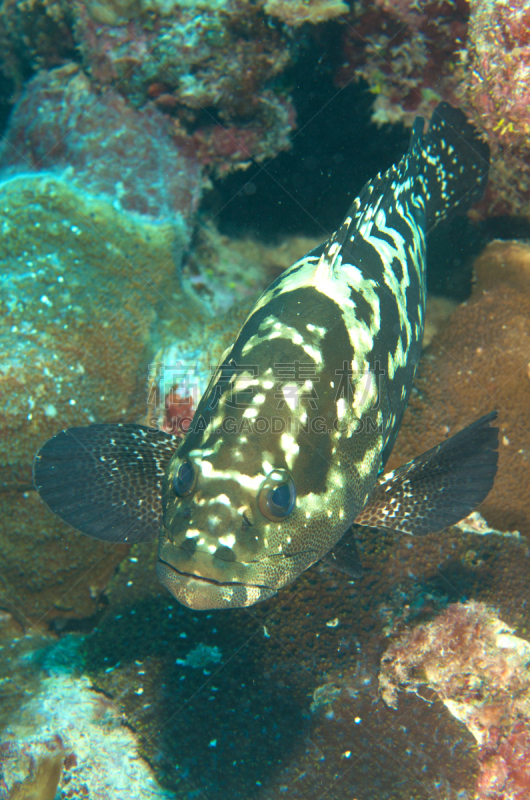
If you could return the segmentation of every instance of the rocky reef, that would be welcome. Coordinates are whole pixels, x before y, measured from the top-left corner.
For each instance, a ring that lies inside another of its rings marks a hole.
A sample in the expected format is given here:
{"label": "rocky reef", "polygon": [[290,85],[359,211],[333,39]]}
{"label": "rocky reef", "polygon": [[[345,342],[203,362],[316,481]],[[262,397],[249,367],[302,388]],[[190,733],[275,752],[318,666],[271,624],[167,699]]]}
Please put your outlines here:
{"label": "rocky reef", "polygon": [[465,75],[460,88],[460,97],[472,117],[484,130],[492,148],[494,167],[491,174],[487,208],[489,214],[516,213],[530,215],[530,121],[528,111],[530,100],[529,76],[530,72],[530,7],[526,0],[506,3],[501,0],[474,0],[471,4],[468,44],[465,54]]}
{"label": "rocky reef", "polygon": [[374,3],[363,2],[352,7],[349,25],[344,28],[342,39],[343,61],[337,73],[337,84],[343,86],[362,77],[375,97],[373,108],[373,119],[380,124],[403,121],[410,126],[418,113],[428,117],[439,100],[453,101],[461,76],[459,68],[459,51],[465,42],[469,12],[466,2],[447,3],[379,0]]}
{"label": "rocky reef", "polygon": [[187,246],[190,234],[189,227],[201,196],[204,180],[197,160],[181,151],[170,134],[168,119],[151,104],[139,111],[129,107],[119,93],[110,90],[100,97],[79,65],[71,63],[51,71],[43,70],[28,83],[12,115],[0,152],[0,174],[3,178],[26,173],[53,173],[87,195],[108,199],[115,208],[143,215],[160,222],[171,221],[181,239],[175,243],[176,253]]}
{"label": "rocky reef", "polygon": [[[36,450],[45,440],[64,427],[99,420],[132,420],[145,414],[146,406],[145,390],[153,336],[161,319],[175,311],[164,298],[173,295],[173,263],[174,228],[171,224],[138,223],[105,201],[85,195],[64,181],[49,175],[13,178],[2,183],[1,246],[4,267],[0,335],[4,355],[0,369],[0,394],[3,406],[1,475],[3,524],[0,545],[2,563],[4,602],[17,609],[23,620],[64,614],[91,615],[115,562],[127,550],[122,547],[107,554],[108,548],[75,535],[40,504],[32,490],[31,464]],[[69,556],[64,558],[65,541],[69,543]]]}
{"label": "rocky reef", "polygon": [[491,800],[496,797],[505,800],[526,800],[530,786],[530,676],[528,669],[530,642],[515,635],[513,629],[498,618],[493,610],[481,603],[453,604],[430,623],[418,626],[394,641],[384,655],[379,680],[382,697],[389,706],[397,708],[398,691],[419,693],[424,685],[434,691],[451,713],[467,727],[477,741],[480,770],[474,800]]}
{"label": "rocky reef", "polygon": [[[373,120],[379,124],[403,122],[409,126],[418,113],[427,117],[440,99],[465,106],[488,138],[496,160],[488,199],[482,213],[528,213],[530,198],[528,163],[528,88],[529,13],[527,1],[479,0],[472,2],[362,2],[348,4],[339,0],[291,0],[287,3],[274,0],[221,0],[214,2],[158,2],[154,0],[85,0],[72,4],[59,0],[42,2],[5,0],[0,9],[1,66],[16,98],[31,73],[77,61],[98,91],[117,93],[135,110],[151,104],[163,113],[174,140],[212,174],[221,175],[255,161],[264,161],[289,148],[297,117],[293,94],[308,51],[320,47],[322,59],[334,64],[335,84],[341,89],[353,81],[364,80],[374,97]],[[328,23],[337,27],[331,38],[320,32]]]}
{"label": "rocky reef", "polygon": [[[19,702],[16,713],[3,720],[2,740],[0,747],[0,796],[14,800],[45,800],[83,798],[94,800],[107,800],[112,797],[126,797],[132,800],[172,800],[175,796],[159,787],[149,766],[138,754],[136,736],[124,724],[118,708],[104,695],[94,692],[87,678],[80,673],[82,663],[78,654],[80,641],[68,635],[60,643],[42,641],[39,649],[25,651],[28,663],[21,668],[27,686],[30,673],[43,675],[38,693]],[[15,660],[20,666],[20,652]]]}
{"label": "rocky reef", "polygon": [[[313,117],[329,132],[345,121],[329,113],[335,91],[358,80],[373,96],[373,119],[380,125],[410,123],[418,112],[428,115],[439,99],[462,103],[487,136],[494,152],[493,187],[478,213],[528,212],[528,6],[489,0],[449,3],[233,0],[4,0],[0,7],[0,32],[3,100],[13,108],[0,150],[1,344],[2,455],[0,459],[0,798],[23,800],[219,799],[292,800],[524,800],[529,784],[528,586],[530,579],[529,435],[530,245],[520,241],[494,241],[474,264],[475,283],[468,301],[428,298],[428,332],[415,386],[389,469],[412,458],[493,408],[499,408],[501,447],[498,480],[480,512],[442,533],[417,539],[364,529],[357,538],[364,573],[355,579],[317,563],[278,595],[255,608],[201,614],[178,605],[157,582],[152,545],[108,546],[77,534],[48,512],[32,489],[31,462],[37,448],[61,428],[98,421],[147,421],[179,436],[184,434],[213,368],[262,288],[320,240],[294,237],[280,244],[235,239],[218,230],[213,219],[232,196],[200,206],[206,191],[251,162],[266,173],[268,160],[295,140],[299,105],[307,104],[301,139]],[[297,166],[300,191],[295,200],[307,212],[317,173],[329,179],[328,164],[307,147]],[[393,155],[366,135],[359,138],[357,162],[379,145],[382,168]],[[256,183],[238,193],[242,231]],[[308,63],[316,73],[310,90],[298,86]],[[324,99],[317,91],[325,76],[335,87]],[[270,172],[286,200],[284,176]],[[328,157],[342,171],[343,150]]]}
{"label": "rocky reef", "polygon": [[528,77],[530,46],[530,9],[526,0],[510,3],[499,0],[474,0],[470,3],[392,2],[379,0],[375,3],[355,4],[342,34],[343,62],[337,72],[337,84],[342,87],[362,76],[374,95],[373,120],[381,124],[401,121],[410,126],[418,113],[427,117],[440,99],[463,106],[486,136],[494,154],[490,187],[482,214],[529,214],[530,204]]}

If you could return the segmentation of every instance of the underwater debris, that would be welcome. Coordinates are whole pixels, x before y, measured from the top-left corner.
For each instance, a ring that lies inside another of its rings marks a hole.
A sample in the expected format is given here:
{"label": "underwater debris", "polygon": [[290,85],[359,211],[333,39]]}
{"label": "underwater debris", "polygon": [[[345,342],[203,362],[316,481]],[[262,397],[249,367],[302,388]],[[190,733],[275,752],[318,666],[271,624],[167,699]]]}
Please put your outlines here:
{"label": "underwater debris", "polygon": [[480,770],[475,796],[475,800],[527,800],[530,780],[530,643],[514,635],[513,630],[498,618],[494,610],[481,603],[452,604],[430,623],[418,626],[404,633],[392,643],[382,658],[379,681],[381,694],[388,705],[396,709],[398,691],[420,693],[424,685],[434,691],[453,715],[466,725],[477,741]]}
{"label": "underwater debris", "polygon": [[498,471],[494,488],[480,510],[490,525],[501,531],[518,530],[523,537],[530,535],[530,500],[527,492],[520,489],[530,484],[530,370],[529,366],[530,320],[530,245],[523,242],[496,241],[489,244],[475,262],[474,267],[477,278],[470,300],[457,308],[444,330],[435,338],[420,363],[416,377],[416,387],[404,417],[399,437],[390,460],[393,465],[413,457],[432,442],[455,431],[483,408],[498,407],[501,433]]}
{"label": "underwater debris", "polygon": [[520,538],[520,534],[519,531],[498,531],[492,528],[486,521],[479,512],[474,512],[456,524],[456,527],[465,532],[472,533],[476,533],[482,535],[494,535],[507,537]]}
{"label": "underwater debris", "polygon": [[212,646],[199,643],[195,648],[188,653],[184,659],[180,658],[176,659],[177,664],[198,669],[202,669],[211,665],[217,664],[221,661],[222,655],[220,649],[216,646]]}
{"label": "underwater debris", "polygon": [[[322,706],[331,705],[341,694],[341,688],[332,683],[328,683],[316,688],[313,693],[313,699],[310,705],[310,711],[313,713]],[[328,717],[332,713],[330,709],[327,713]]]}

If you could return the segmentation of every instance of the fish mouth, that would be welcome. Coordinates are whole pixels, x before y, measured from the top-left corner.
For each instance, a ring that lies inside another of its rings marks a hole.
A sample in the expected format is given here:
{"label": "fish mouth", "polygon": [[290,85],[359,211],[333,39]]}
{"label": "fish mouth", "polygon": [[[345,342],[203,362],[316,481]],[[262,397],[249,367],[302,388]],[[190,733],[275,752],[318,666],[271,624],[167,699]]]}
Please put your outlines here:
{"label": "fish mouth", "polygon": [[275,594],[277,590],[269,586],[256,584],[248,584],[240,582],[224,582],[191,573],[181,571],[159,557],[156,567],[159,580],[180,603],[195,610],[206,610],[250,606]]}
{"label": "fish mouth", "polygon": [[225,582],[192,573],[186,572],[178,569],[172,565],[160,558],[159,557],[158,562],[179,575],[186,579],[192,579],[196,581],[223,587],[230,587],[237,586],[250,587],[265,590],[271,590],[271,586],[256,584],[248,584],[237,581],[227,581]]}

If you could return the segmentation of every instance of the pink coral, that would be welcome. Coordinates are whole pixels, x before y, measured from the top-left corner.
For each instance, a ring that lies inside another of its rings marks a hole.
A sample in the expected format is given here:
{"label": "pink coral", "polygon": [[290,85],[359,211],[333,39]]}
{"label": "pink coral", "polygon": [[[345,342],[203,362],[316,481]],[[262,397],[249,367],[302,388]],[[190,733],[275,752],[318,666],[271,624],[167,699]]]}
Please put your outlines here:
{"label": "pink coral", "polygon": [[492,153],[491,185],[484,207],[490,213],[504,214],[509,213],[528,214],[530,209],[530,2],[526,0],[472,0],[467,48],[463,53],[465,64],[465,74],[459,89],[460,99],[476,123],[486,132]]}
{"label": "pink coral", "polygon": [[491,140],[503,145],[527,149],[530,131],[530,3],[526,0],[472,0],[468,48],[469,66],[466,97]]}

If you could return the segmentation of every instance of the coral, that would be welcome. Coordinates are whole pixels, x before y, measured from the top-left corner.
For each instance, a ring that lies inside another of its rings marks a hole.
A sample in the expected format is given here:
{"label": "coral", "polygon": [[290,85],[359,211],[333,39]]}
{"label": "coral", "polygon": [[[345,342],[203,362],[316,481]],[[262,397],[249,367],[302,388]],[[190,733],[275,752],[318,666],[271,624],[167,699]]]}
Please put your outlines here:
{"label": "coral", "polygon": [[513,635],[513,630],[499,619],[493,610],[481,603],[453,604],[431,622],[406,632],[390,645],[381,661],[380,688],[385,702],[396,709],[398,690],[418,693],[424,684],[435,692],[454,716],[465,724],[478,742],[480,771],[475,796],[476,800],[526,800],[530,786],[530,677],[528,670],[530,642]]}
{"label": "coral", "polygon": [[263,10],[268,14],[281,20],[289,26],[297,27],[307,22],[315,24],[333,19],[348,14],[350,10],[349,6],[340,0],[291,0],[287,3],[282,0],[267,0]]}
{"label": "coral", "polygon": [[338,85],[343,86],[353,79],[365,78],[370,90],[376,97],[373,108],[372,120],[378,124],[401,122],[410,125],[418,113],[428,117],[439,100],[454,102],[454,93],[461,77],[459,69],[459,51],[465,38],[468,13],[467,4],[459,0],[455,3],[426,2],[420,4],[406,0],[397,3],[390,0],[380,0],[376,4],[365,2],[354,4],[351,14],[351,24],[343,28],[343,61],[336,75]]}
{"label": "coral", "polygon": [[42,71],[29,82],[12,115],[0,155],[0,168],[5,176],[32,171],[49,172],[66,177],[71,184],[92,195],[107,197],[116,207],[150,216],[158,220],[171,220],[180,231],[181,239],[180,247],[185,247],[189,236],[188,223],[195,211],[204,185],[197,160],[182,154],[169,133],[170,126],[165,116],[154,107],[147,107],[139,111],[129,108],[121,96],[111,90],[98,97],[86,76],[76,64],[69,64],[53,71]]}
{"label": "coral", "polygon": [[103,543],[96,542],[75,532],[47,509],[34,491],[23,492],[11,491],[0,493],[0,512],[2,516],[2,529],[0,536],[1,603],[25,629],[29,625],[45,628],[51,624],[59,631],[67,618],[91,617],[102,608],[104,590],[117,565],[130,549],[126,545],[110,548]]}
{"label": "coral", "polygon": [[13,800],[54,800],[61,776],[65,755],[61,738],[56,735],[48,740],[43,739],[32,743],[33,746],[22,746],[19,751],[11,742],[4,742],[0,747],[0,761],[4,786],[2,788],[9,791],[9,797]]}
{"label": "coral", "polygon": [[530,133],[530,118],[528,112],[530,101],[530,5],[527,0],[515,0],[509,3],[504,0],[472,0],[466,55],[466,98],[489,139],[509,148],[515,148],[528,152]]}
{"label": "coral", "polygon": [[480,214],[528,214],[530,207],[529,106],[530,98],[530,7],[527,0],[509,3],[504,0],[475,0],[469,5],[460,1],[450,3],[379,0],[374,4],[363,3],[354,6],[350,16],[351,23],[343,31],[343,61],[336,75],[338,85],[343,86],[353,79],[365,78],[374,97],[372,120],[380,124],[402,122],[410,126],[417,114],[429,117],[434,106],[441,100],[463,106],[474,122],[487,136],[492,152],[491,182],[487,196],[480,208]]}
{"label": "coral", "polygon": [[471,298],[454,312],[447,327],[432,343],[419,366],[415,385],[389,465],[390,469],[411,459],[482,414],[494,408],[498,408],[501,433],[499,469],[494,488],[480,509],[488,522],[501,530],[518,530],[525,536],[530,535],[530,507],[528,494],[520,488],[530,484],[530,372],[528,356],[530,340],[530,246],[523,243],[498,241],[490,244],[474,264],[477,280]]}
{"label": "coral", "polygon": [[94,80],[103,87],[114,86],[134,105],[140,106],[149,98],[173,117],[176,135],[183,143],[194,137],[189,143],[193,153],[198,149],[203,163],[225,165],[230,162],[246,165],[251,158],[264,159],[289,146],[289,134],[296,122],[289,96],[278,85],[297,48],[285,34],[269,23],[258,5],[242,0],[231,0],[226,3],[180,4],[161,10],[159,5],[126,4],[127,24],[119,24],[94,13],[94,4],[76,3],[75,34],[86,66]]}
{"label": "coral", "polygon": [[530,5],[527,0],[517,0],[509,3],[504,0],[472,0],[470,8],[470,17],[467,43],[462,55],[465,72],[458,93],[459,99],[479,128],[486,132],[492,153],[491,185],[484,206],[485,213],[507,213],[530,214],[530,117],[528,111],[530,103]]}
{"label": "coral", "polygon": [[493,141],[492,148],[492,166],[490,170],[490,180],[486,194],[484,198],[477,208],[478,213],[483,217],[498,215],[522,215],[530,217],[530,151],[500,147]]}
{"label": "coral", "polygon": [[146,409],[146,386],[150,356],[164,330],[164,320],[171,319],[173,331],[191,331],[200,317],[181,313],[174,275],[174,250],[178,237],[172,224],[150,223],[115,209],[108,203],[83,194],[64,181],[46,175],[17,177],[3,183],[0,213],[2,276],[0,339],[3,356],[0,368],[0,394],[2,409],[0,477],[3,486],[0,552],[3,597],[7,607],[23,619],[59,616],[87,616],[94,613],[107,579],[127,548],[112,549],[74,533],[46,510],[31,490],[31,467],[34,455],[43,442],[64,427],[97,421],[135,421],[142,417]]}
{"label": "coral", "polygon": [[1,478],[6,488],[31,488],[31,465],[33,454],[46,439],[62,427],[94,421],[136,419],[146,409],[142,390],[147,378],[151,338],[163,318],[174,317],[188,330],[190,321],[179,316],[175,293],[173,250],[178,239],[172,225],[142,223],[102,201],[84,195],[63,181],[45,176],[15,178],[3,183],[0,222],[3,234],[0,243],[1,257],[4,265],[0,338],[5,355],[0,368],[0,392],[4,409]]}
{"label": "coral", "polygon": [[446,327],[452,313],[457,306],[456,302],[448,298],[428,294],[426,303],[425,326],[423,341],[423,349],[429,345],[436,334]]}
{"label": "coral", "polygon": [[211,173],[220,178],[236,168],[247,168],[253,160],[259,162],[276,155],[282,150],[289,149],[289,134],[295,126],[296,118],[294,109],[290,102],[266,89],[262,94],[262,100],[258,123],[233,125],[229,124],[216,124],[212,118],[207,125],[202,125],[190,134],[184,121],[178,118],[174,122],[174,137],[185,153],[189,148],[194,155]]}

